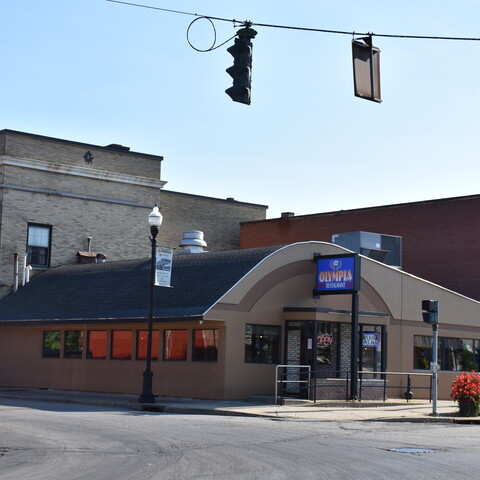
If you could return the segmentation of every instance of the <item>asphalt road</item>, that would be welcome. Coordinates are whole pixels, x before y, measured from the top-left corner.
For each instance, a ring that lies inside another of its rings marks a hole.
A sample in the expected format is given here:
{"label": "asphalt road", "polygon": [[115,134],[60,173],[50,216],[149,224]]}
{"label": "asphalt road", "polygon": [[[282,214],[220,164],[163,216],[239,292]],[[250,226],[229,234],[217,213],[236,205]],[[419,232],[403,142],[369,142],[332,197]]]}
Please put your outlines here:
{"label": "asphalt road", "polygon": [[145,479],[303,479],[393,479],[466,480],[479,478],[480,426],[447,424],[413,423],[295,421],[276,421],[271,419],[201,415],[187,415],[141,412],[82,405],[0,399],[0,479],[5,480],[17,479],[54,480],[88,479],[92,480]]}

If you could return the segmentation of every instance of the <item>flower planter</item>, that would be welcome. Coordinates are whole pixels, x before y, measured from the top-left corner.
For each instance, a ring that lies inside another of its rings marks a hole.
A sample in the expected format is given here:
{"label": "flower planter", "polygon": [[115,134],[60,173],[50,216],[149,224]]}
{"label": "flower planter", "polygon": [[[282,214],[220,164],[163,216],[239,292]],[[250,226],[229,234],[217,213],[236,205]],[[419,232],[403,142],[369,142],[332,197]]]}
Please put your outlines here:
{"label": "flower planter", "polygon": [[458,402],[459,408],[459,415],[463,417],[475,417],[479,415],[480,403],[480,374],[472,370],[471,372],[463,372],[459,375],[455,377],[451,387],[451,395],[452,399]]}
{"label": "flower planter", "polygon": [[475,417],[479,415],[480,406],[480,402],[476,401],[460,400],[458,401],[459,409],[459,415],[463,417]]}

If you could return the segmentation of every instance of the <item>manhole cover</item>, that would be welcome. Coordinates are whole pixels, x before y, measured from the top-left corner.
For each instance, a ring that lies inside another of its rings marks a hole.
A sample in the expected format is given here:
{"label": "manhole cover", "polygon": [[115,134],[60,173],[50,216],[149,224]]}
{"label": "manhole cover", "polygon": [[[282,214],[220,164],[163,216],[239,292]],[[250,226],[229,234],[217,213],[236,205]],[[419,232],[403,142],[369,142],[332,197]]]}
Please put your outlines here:
{"label": "manhole cover", "polygon": [[407,448],[392,448],[387,450],[390,451],[397,453],[435,453],[438,451],[434,449],[422,448],[411,448],[405,447]]}
{"label": "manhole cover", "polygon": [[8,452],[9,454],[10,448],[6,447],[0,447],[0,456],[5,456]]}

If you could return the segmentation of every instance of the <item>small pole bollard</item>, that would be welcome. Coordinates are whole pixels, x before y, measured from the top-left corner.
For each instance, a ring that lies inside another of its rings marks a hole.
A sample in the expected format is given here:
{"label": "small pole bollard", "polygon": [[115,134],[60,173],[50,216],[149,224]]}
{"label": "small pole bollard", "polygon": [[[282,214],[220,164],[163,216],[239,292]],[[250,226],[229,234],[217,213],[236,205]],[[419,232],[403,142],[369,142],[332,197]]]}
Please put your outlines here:
{"label": "small pole bollard", "polygon": [[411,377],[409,374],[407,377],[407,390],[404,395],[404,396],[408,403],[413,397],[413,393],[411,389]]}

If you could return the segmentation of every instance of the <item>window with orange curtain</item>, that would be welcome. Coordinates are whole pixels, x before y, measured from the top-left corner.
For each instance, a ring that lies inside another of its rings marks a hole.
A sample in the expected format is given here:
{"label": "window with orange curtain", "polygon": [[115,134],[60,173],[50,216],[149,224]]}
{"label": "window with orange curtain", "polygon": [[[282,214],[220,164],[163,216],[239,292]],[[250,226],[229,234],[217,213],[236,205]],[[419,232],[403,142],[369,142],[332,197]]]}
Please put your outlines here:
{"label": "window with orange curtain", "polygon": [[131,359],[132,355],[132,331],[122,330],[117,330],[112,332],[111,359]]}
{"label": "window with orange curtain", "polygon": [[87,359],[106,359],[107,339],[107,331],[88,331],[87,336],[87,342],[88,346],[87,351]]}
{"label": "window with orange curtain", "polygon": [[[137,333],[136,354],[136,358],[140,360],[146,359],[147,355],[147,348],[148,330],[138,330]],[[151,358],[154,360],[158,360],[159,336],[159,330],[152,330],[152,341]]]}
{"label": "window with orange curtain", "polygon": [[218,329],[203,329],[201,330],[194,330],[192,358],[193,361],[206,361],[215,362],[217,361],[218,347]]}
{"label": "window with orange curtain", "polygon": [[164,343],[163,356],[164,360],[168,360],[185,361],[187,358],[187,330],[164,330]]}

